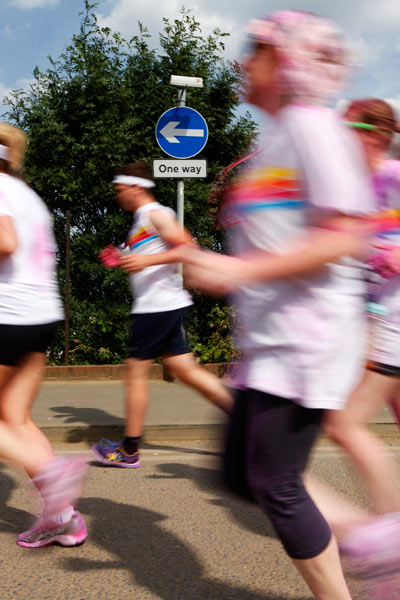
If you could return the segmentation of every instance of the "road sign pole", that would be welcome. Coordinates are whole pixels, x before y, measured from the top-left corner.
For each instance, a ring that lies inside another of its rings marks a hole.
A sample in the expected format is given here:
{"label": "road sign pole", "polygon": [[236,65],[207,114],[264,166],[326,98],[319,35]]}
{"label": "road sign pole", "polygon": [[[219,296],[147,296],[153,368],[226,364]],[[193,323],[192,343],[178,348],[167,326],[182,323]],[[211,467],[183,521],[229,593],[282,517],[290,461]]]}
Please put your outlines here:
{"label": "road sign pole", "polygon": [[182,229],[183,229],[184,225],[184,181],[182,180],[178,180],[177,185],[177,215],[178,221]]}
{"label": "road sign pole", "polygon": [[[180,179],[177,183],[177,215],[178,221],[182,229],[184,228],[184,181]],[[178,106],[185,106],[186,100],[186,89],[185,88],[181,89],[178,89]]]}
{"label": "road sign pole", "polygon": [[178,106],[185,106],[186,98],[186,89],[183,88],[178,90]]}

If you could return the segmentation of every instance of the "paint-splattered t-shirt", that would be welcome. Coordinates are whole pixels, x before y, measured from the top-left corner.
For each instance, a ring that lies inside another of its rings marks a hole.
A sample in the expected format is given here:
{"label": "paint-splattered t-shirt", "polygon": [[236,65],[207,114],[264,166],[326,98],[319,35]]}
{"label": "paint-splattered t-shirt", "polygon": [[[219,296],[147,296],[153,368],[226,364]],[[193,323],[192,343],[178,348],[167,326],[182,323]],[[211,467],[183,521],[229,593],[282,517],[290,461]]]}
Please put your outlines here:
{"label": "paint-splattered t-shirt", "polygon": [[[243,287],[235,296],[240,318],[238,342],[245,358],[236,384],[288,398],[310,408],[341,408],[359,379],[364,342],[364,281],[362,265],[352,259],[346,258],[328,265],[316,274]],[[275,254],[285,254],[296,250],[312,225],[341,214],[359,216],[374,212],[374,201],[367,168],[357,141],[333,111],[291,104],[280,111],[268,131],[264,133],[261,142],[264,148],[257,156],[250,169],[233,184],[223,213],[231,235],[233,254],[241,254],[258,249]]]}
{"label": "paint-splattered t-shirt", "polygon": [[7,216],[11,218],[18,240],[17,247],[14,253],[0,261],[0,324],[33,325],[54,322],[63,319],[63,310],[56,280],[56,264],[55,255],[57,250],[52,228],[52,219],[45,205],[38,195],[20,179],[4,174],[0,174],[0,216]]}

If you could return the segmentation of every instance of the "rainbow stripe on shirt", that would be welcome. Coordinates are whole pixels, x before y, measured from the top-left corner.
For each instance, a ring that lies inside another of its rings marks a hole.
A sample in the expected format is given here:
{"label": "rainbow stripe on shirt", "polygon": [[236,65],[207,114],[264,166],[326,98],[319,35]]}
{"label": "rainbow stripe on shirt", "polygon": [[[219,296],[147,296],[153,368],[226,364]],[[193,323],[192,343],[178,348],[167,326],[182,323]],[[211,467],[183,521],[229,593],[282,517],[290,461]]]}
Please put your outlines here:
{"label": "rainbow stripe on shirt", "polygon": [[240,222],[239,215],[246,212],[264,209],[301,209],[305,204],[301,182],[298,170],[294,169],[276,166],[266,166],[250,170],[244,176],[237,178],[229,189],[226,198],[226,205],[223,211],[223,221],[220,226],[225,227]]}
{"label": "rainbow stripe on shirt", "polygon": [[138,247],[150,241],[160,237],[156,230],[150,226],[140,228],[129,236],[126,242],[126,245],[129,246],[130,250],[134,250]]}
{"label": "rainbow stripe on shirt", "polygon": [[400,235],[400,209],[393,209],[389,209],[383,210],[371,217],[376,225],[375,229],[378,233],[378,235],[383,237],[396,235]]}

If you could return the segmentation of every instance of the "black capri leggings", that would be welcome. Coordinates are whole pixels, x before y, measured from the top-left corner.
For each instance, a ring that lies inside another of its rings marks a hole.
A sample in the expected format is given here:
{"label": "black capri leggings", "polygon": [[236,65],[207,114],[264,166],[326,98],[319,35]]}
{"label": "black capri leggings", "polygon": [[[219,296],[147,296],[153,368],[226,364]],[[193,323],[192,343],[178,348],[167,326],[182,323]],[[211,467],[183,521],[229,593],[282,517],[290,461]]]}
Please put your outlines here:
{"label": "black capri leggings", "polygon": [[268,515],[275,530],[289,556],[296,559],[308,559],[319,555],[329,544],[331,537],[330,527],[305,489],[302,474],[306,467],[309,455],[320,428],[323,411],[305,408],[289,400],[254,390],[247,390],[238,394],[229,424],[224,459],[224,474],[225,480],[230,489],[240,496],[257,501]]}

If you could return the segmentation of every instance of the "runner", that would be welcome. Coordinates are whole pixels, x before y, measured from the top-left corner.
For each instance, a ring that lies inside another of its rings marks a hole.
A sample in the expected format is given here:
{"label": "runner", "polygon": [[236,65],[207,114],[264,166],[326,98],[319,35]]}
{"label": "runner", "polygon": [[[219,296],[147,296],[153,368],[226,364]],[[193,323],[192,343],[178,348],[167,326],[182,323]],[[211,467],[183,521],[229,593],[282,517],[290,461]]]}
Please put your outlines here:
{"label": "runner", "polygon": [[[400,372],[400,229],[392,228],[379,234],[376,244],[379,248],[372,257],[370,264],[377,272],[379,279],[375,281],[370,302],[372,339],[368,365],[362,381],[350,398],[344,410],[327,412],[324,430],[347,451],[364,476],[373,498],[375,509],[380,513],[395,513],[400,511],[400,501],[393,484],[396,467],[386,445],[381,443],[367,427],[368,422],[386,404],[395,403],[395,408],[399,409]],[[398,221],[400,213],[400,162],[389,159],[387,152],[393,135],[397,127],[394,112],[388,103],[377,99],[369,99],[351,103],[345,116],[361,140],[366,154],[371,173],[377,201],[377,209],[382,213],[382,222],[394,218]],[[393,535],[399,535],[400,513],[392,515]]]}
{"label": "runner", "polygon": [[119,443],[103,439],[92,447],[95,457],[104,464],[135,469],[141,465],[139,448],[149,399],[148,388],[148,375],[150,367],[156,358],[162,356],[164,364],[184,383],[196,389],[225,412],[229,412],[232,406],[232,398],[219,379],[197,365],[190,351],[183,323],[185,312],[192,303],[191,297],[182,286],[182,278],[179,272],[179,244],[191,242],[189,234],[180,228],[173,210],[156,202],[151,190],[155,186],[151,170],[145,163],[135,162],[119,169],[114,180],[117,201],[121,208],[134,214],[134,223],[122,248],[108,247],[100,254],[105,266],[118,266],[129,273],[134,300],[132,311],[126,370],[125,402],[126,414],[125,436]]}
{"label": "runner", "polygon": [[50,215],[41,199],[24,182],[20,176],[26,141],[23,132],[5,123],[0,123],[0,397],[0,457],[23,467],[32,479],[44,502],[43,514],[31,530],[19,535],[17,542],[21,546],[38,547],[56,544],[71,546],[83,543],[88,535],[81,514],[73,508],[79,496],[87,459],[83,457],[56,457],[48,440],[32,420],[31,408],[42,379],[46,351],[56,330],[64,318],[55,275],[55,246]]}
{"label": "runner", "polygon": [[322,105],[339,90],[347,74],[349,59],[340,34],[332,23],[310,14],[293,11],[277,11],[267,18],[250,21],[248,54],[244,67],[247,78],[247,100],[268,113],[271,124],[264,136],[265,146],[254,162],[258,163],[233,185],[227,197],[224,224],[230,224],[234,258],[182,248],[192,285],[214,292],[234,291],[241,322],[240,347],[244,357],[241,377],[237,382],[239,393],[231,417],[225,455],[225,475],[229,486],[237,493],[254,498],[265,510],[286,550],[317,600],[348,600],[350,596],[341,568],[337,546],[328,524],[305,489],[302,476],[326,409],[341,409],[361,376],[365,334],[363,273],[360,261],[369,246],[359,219],[375,210],[367,169],[355,139],[336,115]]}
{"label": "runner", "polygon": [[395,462],[388,449],[367,427],[368,422],[386,402],[390,404],[398,419],[399,401],[399,378],[398,362],[399,341],[398,316],[399,258],[397,254],[399,248],[400,164],[388,158],[387,151],[397,127],[393,110],[386,102],[376,99],[366,99],[352,102],[345,115],[348,124],[356,131],[365,151],[377,202],[376,209],[380,211],[376,224],[382,228],[375,245],[380,249],[374,251],[369,261],[368,278],[371,340],[370,345],[370,361],[361,383],[352,394],[343,411],[327,411],[324,421],[325,431],[346,450],[363,475],[372,496],[375,510],[384,515],[362,526],[354,527],[362,521],[354,508],[320,487],[313,478],[308,477],[307,488],[317,500],[320,508],[341,541],[341,547],[352,559],[353,566],[358,571],[365,571],[372,584],[371,598],[397,598],[400,581],[400,523],[399,500],[395,484],[398,474]]}

